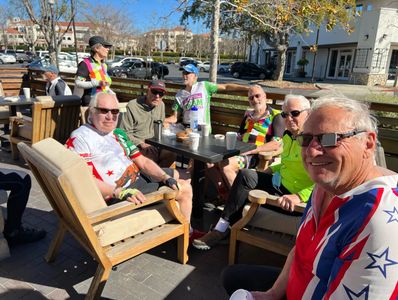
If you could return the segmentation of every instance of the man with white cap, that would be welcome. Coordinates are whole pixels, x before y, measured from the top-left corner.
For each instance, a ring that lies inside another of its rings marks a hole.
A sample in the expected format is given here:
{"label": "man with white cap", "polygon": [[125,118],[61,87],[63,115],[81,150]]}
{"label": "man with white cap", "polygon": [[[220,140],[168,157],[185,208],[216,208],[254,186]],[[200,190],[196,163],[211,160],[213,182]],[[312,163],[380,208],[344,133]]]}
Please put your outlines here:
{"label": "man with white cap", "polygon": [[198,124],[205,124],[211,126],[210,117],[210,101],[212,94],[221,91],[248,91],[250,87],[236,84],[218,84],[206,81],[198,82],[199,70],[194,64],[185,65],[182,72],[185,88],[181,90],[176,94],[176,98],[172,107],[173,114],[164,120],[168,123],[176,123],[178,118],[179,113],[183,113],[183,124],[187,125],[190,124],[190,111],[192,107],[196,107],[198,110]]}
{"label": "man with white cap", "polygon": [[60,76],[58,76],[59,72],[58,68],[56,66],[52,65],[48,65],[41,68],[41,69],[44,73],[43,74],[43,78],[47,81],[46,88],[46,95],[51,96],[68,95],[72,95],[72,94],[71,90],[63,79],[62,80]]}

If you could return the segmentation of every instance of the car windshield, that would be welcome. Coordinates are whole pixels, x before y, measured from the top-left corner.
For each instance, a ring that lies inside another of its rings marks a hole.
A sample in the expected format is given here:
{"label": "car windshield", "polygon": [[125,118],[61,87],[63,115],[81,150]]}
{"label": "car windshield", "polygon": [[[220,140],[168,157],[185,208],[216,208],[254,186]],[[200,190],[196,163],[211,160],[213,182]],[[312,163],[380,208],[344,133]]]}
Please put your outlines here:
{"label": "car windshield", "polygon": [[135,61],[126,61],[128,62],[124,62],[121,66],[122,67],[129,67],[133,65]]}

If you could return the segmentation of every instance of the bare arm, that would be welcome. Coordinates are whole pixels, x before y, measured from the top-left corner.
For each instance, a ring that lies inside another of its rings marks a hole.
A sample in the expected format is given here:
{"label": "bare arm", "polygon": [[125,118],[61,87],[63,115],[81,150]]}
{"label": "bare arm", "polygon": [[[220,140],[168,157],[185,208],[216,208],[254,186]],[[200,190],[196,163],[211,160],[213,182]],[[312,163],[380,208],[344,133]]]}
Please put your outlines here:
{"label": "bare arm", "polygon": [[249,151],[242,154],[242,155],[257,154],[260,152],[269,152],[278,150],[281,146],[280,142],[274,140],[272,141],[271,141],[262,145],[257,146],[255,149]]}
{"label": "bare arm", "polygon": [[218,91],[249,91],[249,87],[247,86],[236,84],[226,83],[228,84],[217,84]]}
{"label": "bare arm", "polygon": [[265,292],[252,292],[252,294],[256,300],[265,299],[273,299],[271,300],[279,299],[283,299],[286,294],[286,292],[288,280],[290,269],[293,261],[295,249],[295,247],[293,247],[288,256],[281,272],[274,284],[272,288]]}

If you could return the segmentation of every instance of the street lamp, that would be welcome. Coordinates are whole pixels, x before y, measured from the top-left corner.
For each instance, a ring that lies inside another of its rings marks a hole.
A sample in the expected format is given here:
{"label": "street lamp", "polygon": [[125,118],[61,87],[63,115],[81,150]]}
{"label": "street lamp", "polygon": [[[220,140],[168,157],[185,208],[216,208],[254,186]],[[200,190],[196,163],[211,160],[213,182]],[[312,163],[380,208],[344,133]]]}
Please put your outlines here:
{"label": "street lamp", "polygon": [[54,6],[55,0],[48,0],[48,3],[50,7],[51,17],[51,31],[52,35],[51,36],[51,43],[53,48],[55,52],[55,62],[58,68],[58,51],[56,43],[56,36],[55,25]]}

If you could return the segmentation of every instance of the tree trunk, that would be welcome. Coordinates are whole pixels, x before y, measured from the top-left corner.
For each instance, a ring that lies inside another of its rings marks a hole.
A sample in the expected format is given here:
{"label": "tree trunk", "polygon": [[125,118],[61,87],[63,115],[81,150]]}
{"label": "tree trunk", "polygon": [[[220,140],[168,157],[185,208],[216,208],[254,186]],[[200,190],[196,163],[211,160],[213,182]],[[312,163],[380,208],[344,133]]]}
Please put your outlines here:
{"label": "tree trunk", "polygon": [[218,48],[219,28],[220,6],[220,0],[214,0],[213,11],[212,25],[211,34],[211,52],[210,71],[210,75],[209,80],[212,82],[216,83],[217,81],[217,70]]}
{"label": "tree trunk", "polygon": [[281,46],[278,50],[277,66],[275,72],[273,76],[273,79],[277,81],[282,81],[284,73],[286,61],[286,49],[288,48],[282,47]]}

